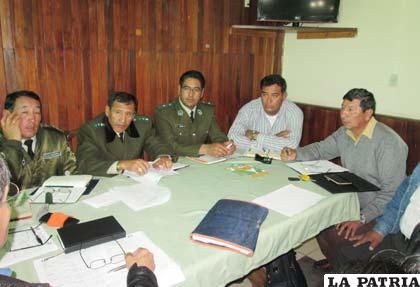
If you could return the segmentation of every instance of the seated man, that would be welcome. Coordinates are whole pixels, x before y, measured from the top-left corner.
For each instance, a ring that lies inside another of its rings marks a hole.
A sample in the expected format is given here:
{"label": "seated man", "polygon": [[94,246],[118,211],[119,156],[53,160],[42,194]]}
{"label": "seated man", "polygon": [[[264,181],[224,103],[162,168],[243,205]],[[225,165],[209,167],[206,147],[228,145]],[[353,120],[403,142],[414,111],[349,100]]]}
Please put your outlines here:
{"label": "seated man", "polygon": [[[340,115],[343,126],[321,142],[314,143],[298,149],[284,148],[281,153],[282,160],[313,160],[324,159],[328,160],[340,157],[343,166],[364,179],[379,187],[381,191],[358,193],[361,211],[361,216],[360,220],[344,222],[321,232],[317,239],[321,249],[328,261],[335,258],[336,245],[340,240],[347,239],[355,234],[358,229],[363,228],[359,232],[373,224],[372,220],[381,215],[385,204],[390,201],[397,187],[405,177],[408,147],[398,134],[381,122],[377,122],[373,116],[375,111],[375,100],[373,94],[364,89],[352,89],[344,95]],[[323,259],[314,266],[324,269],[329,269],[329,263]]]}
{"label": "seated man", "polygon": [[201,72],[192,70],[186,72],[180,77],[179,84],[178,97],[168,104],[164,104],[156,108],[155,113],[156,128],[158,133],[164,142],[170,144],[174,151],[179,156],[187,156],[210,155],[220,157],[232,154],[235,150],[235,146],[218,127],[214,113],[214,107],[210,104],[200,102],[204,95],[205,79]]}
{"label": "seated man", "polygon": [[148,161],[141,159],[144,149],[152,159],[156,159],[153,165],[154,167],[171,168],[172,162],[170,155],[170,148],[166,145],[161,143],[155,135],[151,119],[145,116],[136,115],[138,104],[138,100],[134,95],[124,92],[115,92],[110,94],[105,111],[89,122],[85,123],[80,129],[78,133],[77,162],[80,173],[84,173],[99,176],[103,176],[117,174],[127,170],[142,175],[146,173],[149,167]]}
{"label": "seated man", "polygon": [[286,99],[287,95],[286,89],[287,85],[285,80],[279,75],[268,75],[261,80],[260,85],[260,98],[253,100],[245,105],[239,110],[238,114],[229,131],[228,137],[233,140],[239,149],[248,150],[280,152],[283,147],[291,147],[296,148],[299,144],[302,132],[303,114],[299,107]]}
{"label": "seated man", "polygon": [[378,218],[373,228],[365,233],[353,236],[349,238],[354,243],[348,242],[338,246],[337,257],[331,262],[337,269],[349,262],[355,260],[368,260],[374,251],[389,249],[397,250],[406,255],[414,251],[420,252],[420,250],[406,250],[410,243],[408,239],[412,238],[413,231],[420,222],[420,162],[410,177],[406,178],[397,190],[391,201],[385,206],[383,215]]}
{"label": "seated man", "polygon": [[17,91],[6,96],[1,124],[2,130],[0,134],[0,155],[6,160],[12,175],[12,181],[22,189],[38,186],[51,176],[70,174],[76,172],[76,158],[70,149],[64,133],[55,128],[48,126],[40,126],[41,118],[41,101],[38,95],[31,91]]}

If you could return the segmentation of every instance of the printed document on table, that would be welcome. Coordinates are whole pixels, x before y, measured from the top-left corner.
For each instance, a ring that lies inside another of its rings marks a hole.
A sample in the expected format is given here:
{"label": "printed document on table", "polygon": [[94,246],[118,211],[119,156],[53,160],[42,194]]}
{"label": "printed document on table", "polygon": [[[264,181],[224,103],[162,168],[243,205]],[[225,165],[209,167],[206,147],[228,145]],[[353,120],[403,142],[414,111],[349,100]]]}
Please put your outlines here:
{"label": "printed document on table", "polygon": [[[128,235],[126,238],[118,239],[119,247],[117,243],[113,241],[80,250],[80,252],[74,252],[53,257],[48,257],[34,261],[34,266],[40,282],[48,282],[52,286],[71,287],[75,286],[82,287],[102,286],[103,287],[126,287],[126,278],[128,271],[126,268],[119,269],[118,267],[125,266],[125,262],[123,252],[133,252],[140,246],[147,249],[153,253],[156,267],[154,272],[160,287],[173,286],[184,281],[185,277],[179,265],[150,240],[143,232],[139,231]],[[81,254],[88,265],[96,260],[104,259],[107,264],[100,268],[94,269],[87,268],[81,257]],[[112,264],[110,258],[113,257]]]}
{"label": "printed document on table", "polygon": [[253,200],[253,202],[285,215],[291,217],[300,213],[314,205],[318,202],[324,198],[324,196],[318,194],[295,186],[291,184],[270,193],[263,196],[257,198]]}
{"label": "printed document on table", "polygon": [[174,175],[178,174],[178,173],[171,169],[157,169],[153,167],[152,166],[150,161],[149,164],[149,168],[146,174],[142,175],[138,175],[137,173],[129,171],[124,171],[124,173],[123,174],[138,182],[142,183],[151,184],[158,184],[161,179],[162,178],[169,175]]}
{"label": "printed document on table", "polygon": [[[22,220],[17,223],[14,229],[9,232],[7,242],[0,252],[0,267],[4,267],[24,261],[57,250],[58,248],[51,238],[48,242],[40,246],[34,233],[34,231],[43,243],[49,238],[49,236],[42,226],[37,226],[33,232],[30,228],[32,223],[32,219],[27,220]],[[16,250],[26,247],[32,247],[20,250]],[[14,250],[16,251],[8,251],[10,250]]]}
{"label": "printed document on table", "polygon": [[99,208],[113,204],[117,202],[121,201],[133,210],[136,211],[163,204],[169,200],[171,196],[171,192],[168,188],[153,184],[131,184],[133,185],[128,185],[113,187],[110,191],[84,200],[84,203],[96,208]]}
{"label": "printed document on table", "polygon": [[327,160],[317,160],[313,161],[309,161],[293,162],[285,164],[301,174],[305,174],[309,175],[322,173],[333,172],[342,172],[347,171],[349,170],[345,168]]}

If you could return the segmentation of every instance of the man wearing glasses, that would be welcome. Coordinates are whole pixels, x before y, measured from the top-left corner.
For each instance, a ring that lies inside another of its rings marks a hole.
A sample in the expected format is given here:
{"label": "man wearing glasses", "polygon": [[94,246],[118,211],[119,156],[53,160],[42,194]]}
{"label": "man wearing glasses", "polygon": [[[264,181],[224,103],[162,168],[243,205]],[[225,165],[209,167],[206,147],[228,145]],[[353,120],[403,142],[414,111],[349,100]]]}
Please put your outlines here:
{"label": "man wearing glasses", "polygon": [[235,151],[235,146],[220,129],[215,118],[213,105],[201,102],[204,94],[205,79],[201,72],[192,70],[186,72],[180,77],[179,84],[178,97],[168,104],[164,104],[156,108],[155,113],[156,128],[158,134],[164,142],[170,144],[174,151],[179,156],[188,156],[209,155],[219,157],[230,155]]}
{"label": "man wearing glasses", "polygon": [[134,95],[124,92],[115,92],[110,94],[105,111],[89,122],[85,123],[80,129],[78,134],[77,160],[79,172],[99,176],[107,176],[120,173],[125,170],[133,172],[143,176],[149,168],[148,162],[142,159],[144,149],[153,161],[154,158],[153,168],[171,168],[172,164],[170,147],[160,142],[157,138],[150,118],[142,115],[136,115],[138,103],[137,99]]}
{"label": "man wearing glasses", "polygon": [[21,189],[29,188],[41,185],[45,180],[54,175],[62,175],[76,173],[76,158],[70,149],[65,136],[63,132],[53,127],[49,126],[41,125],[42,109],[40,97],[35,92],[22,90],[11,93],[6,96],[1,124],[2,130],[0,134],[0,156],[6,160],[12,175],[12,181],[18,185]]}

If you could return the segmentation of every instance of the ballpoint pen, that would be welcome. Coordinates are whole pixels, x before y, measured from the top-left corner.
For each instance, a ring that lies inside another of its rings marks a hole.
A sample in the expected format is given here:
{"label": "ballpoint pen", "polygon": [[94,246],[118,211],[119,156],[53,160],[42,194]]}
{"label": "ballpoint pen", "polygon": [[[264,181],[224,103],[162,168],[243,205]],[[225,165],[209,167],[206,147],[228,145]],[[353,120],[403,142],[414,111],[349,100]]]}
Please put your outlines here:
{"label": "ballpoint pen", "polygon": [[43,243],[41,239],[36,233],[33,227],[30,227],[30,228],[36,239],[38,243],[42,245]]}
{"label": "ballpoint pen", "polygon": [[107,273],[109,273],[119,271],[126,268],[126,267],[125,263],[124,265],[118,266],[114,268],[109,270]]}

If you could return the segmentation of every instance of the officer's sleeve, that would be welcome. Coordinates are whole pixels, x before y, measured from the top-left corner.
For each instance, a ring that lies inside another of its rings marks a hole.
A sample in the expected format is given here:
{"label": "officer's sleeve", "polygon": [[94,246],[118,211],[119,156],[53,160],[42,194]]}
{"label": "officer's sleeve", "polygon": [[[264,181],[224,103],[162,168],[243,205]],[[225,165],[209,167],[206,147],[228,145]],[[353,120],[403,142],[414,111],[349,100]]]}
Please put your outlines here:
{"label": "officer's sleeve", "polygon": [[71,150],[69,145],[65,137],[66,136],[63,136],[61,142],[60,150],[62,154],[62,165],[63,169],[61,174],[66,174],[68,173],[73,174],[77,173],[77,169],[76,158],[74,154]]}
{"label": "officer's sleeve", "polygon": [[156,130],[158,135],[165,144],[169,145],[172,151],[178,156],[199,156],[199,150],[202,144],[198,144],[182,145],[176,142],[175,134],[171,124],[168,119],[166,119],[161,111],[157,110],[155,112],[155,118]]}
{"label": "officer's sleeve", "polygon": [[340,156],[340,153],[338,147],[337,141],[340,134],[344,132],[342,129],[339,129],[322,141],[313,143],[301,148],[297,148],[297,160],[319,160],[321,159],[330,160]]}
{"label": "officer's sleeve", "polygon": [[220,129],[217,123],[214,113],[212,113],[211,126],[210,124],[209,133],[209,138],[211,143],[222,143],[227,141],[228,139],[226,135]]}
{"label": "officer's sleeve", "polygon": [[12,176],[11,181],[17,184],[21,182],[23,177],[24,177],[26,165],[22,164],[24,158],[23,154],[24,150],[23,150],[21,142],[16,140],[7,140],[2,138],[0,142],[0,155],[7,163]]}
{"label": "officer's sleeve", "polygon": [[76,155],[77,159],[77,165],[79,174],[89,174],[97,176],[109,176],[107,173],[108,168],[113,164],[114,160],[104,160],[98,143],[94,132],[93,128],[88,125],[83,125],[80,129],[78,133],[78,143]]}
{"label": "officer's sleeve", "polygon": [[163,141],[160,137],[156,135],[156,131],[152,125],[151,121],[149,121],[150,125],[147,128],[145,134],[146,138],[145,143],[145,150],[152,160],[153,160],[160,155],[169,155],[174,156],[174,153],[170,145],[169,145]]}

